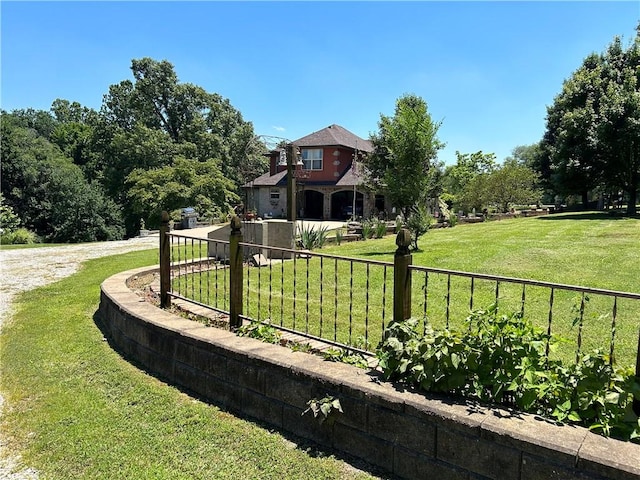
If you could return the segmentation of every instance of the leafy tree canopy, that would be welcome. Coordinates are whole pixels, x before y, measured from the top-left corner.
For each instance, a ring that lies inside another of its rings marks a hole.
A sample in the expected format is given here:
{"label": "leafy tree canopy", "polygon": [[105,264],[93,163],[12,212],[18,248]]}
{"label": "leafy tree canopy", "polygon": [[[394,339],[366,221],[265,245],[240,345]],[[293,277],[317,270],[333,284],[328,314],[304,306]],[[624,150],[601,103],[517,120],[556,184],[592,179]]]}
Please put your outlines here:
{"label": "leafy tree canopy", "polygon": [[[106,198],[99,185],[89,183],[84,176],[81,169],[54,144],[41,134],[42,130],[30,123],[25,123],[23,114],[8,114],[3,112],[1,120],[2,142],[1,188],[6,200],[6,205],[12,209],[25,227],[47,240],[61,242],[109,240],[122,238],[123,230],[118,208]],[[47,118],[46,114],[37,114],[35,118]]]}
{"label": "leafy tree canopy", "polygon": [[213,157],[225,160],[219,165],[224,175],[234,181],[238,187],[266,170],[267,165],[262,146],[254,140],[253,124],[244,120],[240,112],[233,107],[228,100],[215,93],[209,93],[199,86],[179,81],[172,64],[167,61],[157,61],[147,58],[132,61],[131,69],[135,81],[125,80],[118,84],[112,85],[104,99],[102,112],[109,124],[119,132],[137,137],[140,131],[153,131],[164,134],[169,142],[182,145],[189,144],[189,152],[181,151],[182,155],[203,161]]}
{"label": "leafy tree canopy", "polygon": [[436,137],[441,122],[434,122],[428,112],[426,102],[420,97],[411,94],[400,97],[396,102],[395,115],[391,117],[380,114],[379,131],[370,137],[374,150],[365,160],[368,182],[385,191],[392,204],[398,208],[407,216],[413,208],[428,197],[433,186],[433,176],[437,169],[436,154],[445,145]]}
{"label": "leafy tree canopy", "polygon": [[471,180],[478,175],[492,172],[497,166],[495,154],[491,153],[484,153],[481,151],[469,154],[463,154],[456,150],[456,155],[457,159],[456,164],[447,166],[444,172],[443,181],[444,197],[448,204],[455,209],[470,209],[477,205],[467,205],[462,201],[465,196],[465,191]]}
{"label": "leafy tree canopy", "polygon": [[[264,172],[268,167],[263,145],[256,141],[252,124],[244,120],[240,112],[233,107],[227,99],[193,84],[180,82],[171,63],[145,58],[131,61],[133,80],[125,80],[109,88],[109,92],[105,95],[101,112],[103,121],[98,130],[103,140],[101,147],[104,153],[103,182],[110,195],[123,206],[128,232],[135,232],[143,209],[150,217],[145,219],[152,226],[160,214],[129,200],[142,198],[140,187],[144,179],[150,188],[153,182],[160,181],[178,171],[187,159],[196,170],[216,168],[217,172],[212,181],[216,181],[215,196],[205,201],[200,194],[199,200],[194,197],[185,198],[184,192],[196,192],[187,185],[178,197],[183,203],[177,207],[193,206],[199,203],[209,212],[227,210],[229,200],[237,197],[242,185]],[[154,184],[153,189],[163,189],[162,184]],[[135,192],[129,192],[126,188],[134,188]],[[229,181],[218,182],[219,177]]]}
{"label": "leafy tree canopy", "polygon": [[539,170],[560,193],[581,195],[586,206],[589,191],[596,189],[603,191],[626,191],[628,196],[628,213],[636,213],[637,191],[640,184],[640,24],[635,38],[625,50],[620,39],[616,38],[602,54],[594,53],[585,58],[581,66],[564,82],[562,90],[547,111],[547,126],[541,145],[548,167],[542,161]]}
{"label": "leafy tree canopy", "polygon": [[232,191],[233,184],[221,172],[218,162],[211,160],[206,162],[178,157],[173,164],[150,170],[136,169],[127,178],[128,192],[127,196],[133,212],[140,217],[147,219],[152,226],[159,225],[161,210],[171,211],[188,206],[194,206],[202,215],[217,219],[222,214],[229,212],[232,204],[237,203],[238,197]]}
{"label": "leafy tree canopy", "polygon": [[537,186],[538,175],[530,168],[512,159],[507,159],[502,166],[487,173],[483,173],[476,176],[467,184],[463,194],[462,203],[473,208],[479,208],[485,206],[495,206],[499,211],[507,212],[512,205],[530,204],[538,202],[541,197],[541,192]]}

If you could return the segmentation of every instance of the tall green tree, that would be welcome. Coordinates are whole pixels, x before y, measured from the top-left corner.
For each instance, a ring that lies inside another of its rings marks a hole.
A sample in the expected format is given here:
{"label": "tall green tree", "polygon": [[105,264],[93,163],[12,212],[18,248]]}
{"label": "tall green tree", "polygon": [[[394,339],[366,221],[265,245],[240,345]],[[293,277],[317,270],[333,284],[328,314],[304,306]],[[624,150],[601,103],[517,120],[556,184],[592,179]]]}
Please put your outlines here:
{"label": "tall green tree", "polygon": [[511,155],[505,159],[505,163],[513,161],[519,164],[527,167],[537,173],[537,179],[536,186],[542,193],[542,201],[545,203],[554,203],[556,194],[550,179],[550,166],[548,159],[543,150],[542,142],[538,142],[530,145],[520,145],[513,148]]}
{"label": "tall green tree", "polygon": [[100,121],[100,117],[97,111],[83,106],[77,102],[72,102],[62,99],[56,99],[52,104],[51,111],[56,121],[56,125],[51,134],[50,140],[58,146],[66,156],[72,159],[74,164],[78,165],[82,170],[86,179],[91,182],[102,178],[101,165],[101,151],[95,146],[97,134],[96,128]]}
{"label": "tall green tree", "polygon": [[223,175],[216,161],[201,162],[197,160],[178,157],[173,164],[150,170],[136,169],[127,178],[128,191],[127,196],[133,212],[145,221],[149,226],[158,226],[160,221],[160,212],[164,210],[171,211],[187,206],[194,206],[201,214],[215,218],[230,211],[233,204],[237,203],[238,197],[232,190],[232,182]]}
{"label": "tall green tree", "polygon": [[124,232],[118,207],[107,199],[99,185],[87,182],[80,168],[55,145],[33,128],[25,127],[21,115],[3,113],[1,120],[2,140],[1,188],[6,200],[6,204],[12,208],[24,226],[46,240],[60,242],[111,240],[121,238]]}
{"label": "tall green tree", "polygon": [[635,40],[628,49],[623,50],[620,39],[615,39],[603,56],[603,89],[605,98],[600,107],[601,121],[598,126],[598,136],[601,145],[602,155],[606,161],[606,185],[622,189],[628,195],[627,213],[636,214],[637,194],[640,184],[640,24]]}
{"label": "tall green tree", "polygon": [[456,164],[447,166],[444,172],[443,183],[443,198],[451,208],[455,211],[459,209],[468,210],[479,207],[478,203],[467,201],[476,195],[469,195],[466,191],[469,184],[476,176],[491,172],[497,168],[497,164],[495,154],[491,153],[484,153],[481,151],[469,154],[463,154],[456,150]]}
{"label": "tall green tree", "polygon": [[[143,171],[151,172],[145,177],[159,180],[175,167],[179,159],[200,162],[207,168],[214,164],[222,176],[230,181],[224,183],[225,194],[213,196],[209,203],[219,201],[223,203],[207,206],[208,211],[225,211],[227,199],[239,195],[242,185],[266,171],[268,167],[263,145],[256,141],[252,124],[244,120],[240,112],[233,107],[228,100],[192,84],[180,82],[171,63],[145,58],[131,61],[133,80],[125,80],[110,87],[101,111],[105,122],[97,127],[103,139],[101,145],[104,152],[104,184],[110,195],[124,207],[127,229],[131,233],[137,229],[140,213],[128,200],[132,197],[126,189],[139,184]],[[196,198],[184,198],[182,207],[197,204]],[[153,221],[161,212],[156,212],[144,221]],[[155,168],[161,170],[163,175],[151,173]],[[133,197],[140,197],[139,190]],[[135,176],[129,179],[135,170]]]}
{"label": "tall green tree", "polygon": [[507,160],[500,166],[489,172],[478,174],[470,180],[465,189],[462,201],[477,208],[489,206],[493,206],[502,212],[507,212],[512,205],[537,203],[540,199],[542,192],[537,186],[538,175],[535,171],[512,158]]}
{"label": "tall green tree", "polygon": [[599,55],[593,54],[586,58],[581,67],[564,83],[562,91],[554,100],[554,104],[547,109],[547,126],[542,143],[549,159],[550,168],[542,171],[543,163],[539,166],[542,174],[546,174],[558,192],[563,195],[580,195],[585,206],[587,205],[589,192],[601,184],[605,162],[603,158],[597,131],[600,119],[598,113],[603,96],[601,80],[602,70],[602,59]]}
{"label": "tall green tree", "polygon": [[364,160],[367,181],[372,187],[383,191],[393,205],[408,218],[415,209],[429,198],[438,186],[434,179],[440,173],[437,167],[437,153],[444,145],[437,136],[441,122],[434,122],[429,113],[426,102],[419,96],[410,94],[400,97],[396,102],[395,112],[393,116],[380,115],[378,132],[371,135],[370,139],[373,145],[373,152]]}
{"label": "tall green tree", "polygon": [[590,54],[564,84],[562,90],[547,111],[547,126],[541,146],[549,165],[548,171],[540,170],[541,174],[546,175],[560,193],[581,195],[586,206],[589,192],[595,189],[606,191],[623,190],[628,196],[627,213],[636,213],[637,191],[640,186],[640,24],[634,40],[626,49],[619,38],[615,38],[603,54]]}
{"label": "tall green tree", "polygon": [[533,170],[525,165],[519,163],[515,160],[506,160],[502,166],[489,174],[486,179],[485,196],[485,203],[494,205],[499,208],[502,212],[507,212],[512,205],[537,203],[541,197],[541,191],[537,186],[538,176]]}
{"label": "tall green tree", "polygon": [[[199,86],[179,81],[172,64],[167,61],[158,61],[148,58],[132,60],[131,70],[135,81],[127,80],[110,87],[104,99],[102,111],[109,123],[122,131],[132,133],[141,128],[163,132],[173,144],[189,145],[188,157],[205,161],[212,158],[225,159],[220,166],[224,175],[232,180],[239,187],[268,168],[263,146],[256,142],[252,124],[244,120],[240,112],[234,108],[228,100],[215,93],[209,93]],[[181,155],[188,155],[183,149]]]}

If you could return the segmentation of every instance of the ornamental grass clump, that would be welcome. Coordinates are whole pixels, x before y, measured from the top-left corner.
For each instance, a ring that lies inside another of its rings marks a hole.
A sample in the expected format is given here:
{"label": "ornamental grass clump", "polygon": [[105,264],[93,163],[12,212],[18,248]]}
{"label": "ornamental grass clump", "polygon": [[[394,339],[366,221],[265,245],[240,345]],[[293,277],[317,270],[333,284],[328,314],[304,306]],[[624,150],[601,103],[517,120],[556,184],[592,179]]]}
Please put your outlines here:
{"label": "ornamental grass clump", "polygon": [[312,250],[315,248],[322,248],[326,242],[328,235],[328,228],[325,226],[314,228],[314,225],[304,225],[298,229],[299,238],[298,243],[303,249]]}
{"label": "ornamental grass clump", "polygon": [[560,361],[550,361],[546,352],[565,340],[547,334],[518,313],[500,314],[495,304],[486,310],[477,310],[468,317],[460,330],[450,329],[436,330],[427,325],[423,333],[418,331],[418,319],[392,323],[387,330],[376,352],[386,380],[399,380],[431,392],[443,392],[481,401],[503,405],[563,422],[580,424],[598,433],[640,442],[640,419],[632,409],[634,397],[640,401],[640,384],[634,376],[633,369],[613,366],[606,355],[597,350],[581,356],[575,364],[565,365]]}

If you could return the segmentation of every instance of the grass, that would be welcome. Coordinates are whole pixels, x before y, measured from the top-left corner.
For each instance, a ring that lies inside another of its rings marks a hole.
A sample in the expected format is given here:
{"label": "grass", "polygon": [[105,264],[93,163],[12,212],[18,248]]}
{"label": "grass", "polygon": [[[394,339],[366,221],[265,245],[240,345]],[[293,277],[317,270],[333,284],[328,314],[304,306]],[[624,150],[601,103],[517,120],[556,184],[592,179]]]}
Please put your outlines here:
{"label": "grass", "polygon": [[30,244],[0,244],[0,250],[8,250],[23,249],[32,248],[51,247],[55,247],[69,245],[69,244],[44,243],[32,243]]}
{"label": "grass", "polygon": [[[566,214],[471,224],[460,224],[451,229],[433,229],[420,239],[421,250],[413,253],[413,263],[430,267],[498,275],[599,288],[640,293],[640,218],[616,217],[599,213]],[[640,301],[622,300],[618,302],[616,348],[618,361],[627,364],[635,364],[640,320]],[[610,338],[611,318],[600,318],[596,311],[611,311],[611,300],[592,296],[586,307],[584,339],[587,348],[598,346],[608,349],[608,343],[602,341]],[[349,243],[340,248],[340,254],[388,261],[392,261],[395,249],[394,236],[379,240]],[[571,309],[579,300],[574,293],[556,294],[554,308],[564,312],[565,323],[554,322],[554,332],[576,339],[576,328],[571,328],[570,322],[575,316]],[[542,313],[539,324],[545,326],[549,292],[533,289],[527,294],[528,314],[533,315],[538,307]],[[459,302],[457,316],[462,318],[468,310],[468,281],[458,280]],[[501,297],[514,299],[509,308],[519,310],[520,289],[501,290]],[[433,283],[446,281],[444,276],[430,280],[429,290],[434,288],[442,309],[444,285],[438,290]],[[419,300],[421,295],[420,275],[414,281],[414,300]],[[333,247],[322,250],[328,253],[338,252]],[[419,315],[418,305],[414,305],[412,314]],[[570,344],[564,349],[572,350],[576,345]],[[492,291],[495,284],[484,287]],[[477,307],[488,306],[478,301]]]}
{"label": "grass", "polygon": [[[506,276],[622,291],[640,292],[640,257],[638,250],[640,235],[640,219],[615,217],[604,214],[586,213],[515,219],[477,224],[460,224],[451,229],[433,229],[420,239],[421,250],[413,253],[413,264],[446,269]],[[334,261],[315,257],[261,268],[245,269],[245,315],[348,344],[375,347],[391,317],[392,305],[393,271],[380,266]],[[609,351],[612,328],[612,298],[592,295],[585,301],[581,351],[599,348]],[[573,324],[582,300],[575,292],[556,291],[554,297],[552,331],[570,340],[555,354],[566,361],[575,358],[579,326]],[[637,350],[640,301],[620,299],[617,306],[615,341],[615,353],[619,364],[634,365]],[[394,235],[382,239],[354,242],[322,249],[321,253],[392,262],[396,247]],[[426,316],[434,326],[443,327],[446,322],[447,275],[429,274]],[[204,303],[214,303],[216,273],[229,284],[221,271],[182,278],[175,284],[184,294]],[[525,313],[541,328],[547,329],[550,290],[542,287],[527,287]],[[460,323],[469,313],[470,279],[451,277],[450,315],[452,324]],[[519,311],[522,293],[520,286],[501,283],[499,301],[503,311]],[[488,307],[495,299],[495,282],[476,281],[474,288],[474,308]],[[425,311],[424,274],[416,272],[413,280],[412,314],[422,317]],[[219,292],[218,307],[227,308],[221,302],[225,295]]]}
{"label": "grass", "polygon": [[286,479],[372,478],[333,457],[295,446],[280,434],[233,416],[213,406],[191,397],[140,370],[118,355],[103,338],[93,319],[98,304],[100,283],[112,274],[140,266],[156,263],[157,251],[149,250],[88,261],[78,274],[53,284],[27,292],[17,298],[16,313],[2,331],[0,356],[2,372],[0,387],[5,398],[5,409],[0,425],[9,452],[20,453],[25,464],[38,469],[42,478],[61,479],[75,478],[94,479],[233,479],[237,478]]}
{"label": "grass", "polygon": [[[282,436],[191,397],[137,369],[112,350],[93,322],[101,281],[116,272],[156,263],[157,251],[151,250],[93,260],[74,276],[18,296],[15,314],[0,336],[1,388],[6,402],[0,428],[10,451],[20,452],[26,464],[39,470],[43,478],[63,479],[70,478],[268,478],[370,478],[336,459],[295,448]],[[591,214],[574,214],[490,222],[429,231],[420,241],[421,250],[413,254],[413,264],[636,292],[640,292],[640,220]],[[337,274],[332,261],[323,260],[324,277],[320,278],[319,259],[297,259],[295,283],[302,293],[293,296],[293,261],[267,269],[249,269],[251,300],[246,311],[258,313],[257,295],[260,291],[260,316],[290,325],[295,317],[296,327],[316,334],[324,317],[323,333],[349,343],[358,343],[365,334],[374,346],[381,331],[384,269],[359,265],[339,264]],[[396,237],[324,247],[320,252],[392,262]],[[615,349],[623,360],[635,358],[640,308],[622,302]],[[611,324],[589,315],[584,335],[588,338],[608,338]],[[354,318],[370,309],[370,330],[349,321],[349,307]],[[266,284],[270,274],[276,292],[284,290],[282,317],[279,313],[280,298],[270,298]],[[337,277],[337,290],[354,292],[351,301],[340,298],[336,311],[333,281]],[[435,297],[442,301],[443,278],[429,279]],[[414,281],[414,314],[420,313],[420,281]],[[202,284],[193,283],[182,286],[197,296]],[[390,318],[391,304],[386,305],[386,320]],[[464,292],[465,284],[451,286]],[[564,299],[567,309],[575,299]],[[392,276],[388,271],[387,293]]]}

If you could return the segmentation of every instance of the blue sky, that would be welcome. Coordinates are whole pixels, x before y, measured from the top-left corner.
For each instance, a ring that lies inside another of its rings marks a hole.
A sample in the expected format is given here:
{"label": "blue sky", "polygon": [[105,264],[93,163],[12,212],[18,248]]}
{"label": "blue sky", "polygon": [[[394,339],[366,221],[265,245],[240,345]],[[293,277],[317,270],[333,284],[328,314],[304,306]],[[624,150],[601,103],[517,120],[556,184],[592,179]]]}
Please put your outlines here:
{"label": "blue sky", "polygon": [[57,97],[98,109],[109,86],[131,78],[130,65],[133,58],[149,57],[173,63],[179,79],[225,96],[254,126],[256,134],[280,136],[293,140],[336,122],[365,139],[376,130],[380,114],[393,115],[395,100],[405,93],[416,93],[426,101],[434,119],[443,122],[438,135],[447,145],[438,158],[454,164],[456,150],[466,153],[478,151],[494,152],[500,162],[517,146],[536,142],[543,136],[546,108],[560,91],[563,83],[590,52],[602,52],[617,34],[627,43],[633,38],[640,16],[640,1],[575,2],[222,2],[31,2],[1,1],[1,109],[10,110],[21,108],[48,109]]}

